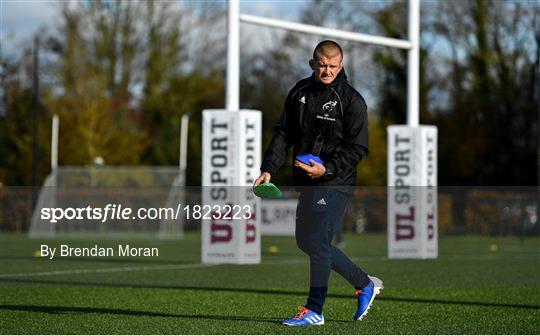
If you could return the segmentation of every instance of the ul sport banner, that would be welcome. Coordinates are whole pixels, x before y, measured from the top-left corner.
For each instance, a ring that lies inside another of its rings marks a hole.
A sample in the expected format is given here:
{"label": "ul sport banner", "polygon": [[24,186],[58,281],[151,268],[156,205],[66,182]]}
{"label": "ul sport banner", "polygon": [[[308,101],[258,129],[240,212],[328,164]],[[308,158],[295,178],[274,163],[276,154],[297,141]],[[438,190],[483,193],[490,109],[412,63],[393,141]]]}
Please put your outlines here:
{"label": "ul sport banner", "polygon": [[202,229],[202,263],[260,263],[260,217],[259,200],[252,192],[251,186],[260,173],[261,155],[261,111],[242,110],[238,111],[216,110],[204,110],[203,115],[203,129],[202,176],[203,186],[201,223]]}
{"label": "ul sport banner", "polygon": [[427,126],[411,127],[398,125],[388,127],[388,258],[436,258],[438,254],[437,231],[437,128],[433,126]]}

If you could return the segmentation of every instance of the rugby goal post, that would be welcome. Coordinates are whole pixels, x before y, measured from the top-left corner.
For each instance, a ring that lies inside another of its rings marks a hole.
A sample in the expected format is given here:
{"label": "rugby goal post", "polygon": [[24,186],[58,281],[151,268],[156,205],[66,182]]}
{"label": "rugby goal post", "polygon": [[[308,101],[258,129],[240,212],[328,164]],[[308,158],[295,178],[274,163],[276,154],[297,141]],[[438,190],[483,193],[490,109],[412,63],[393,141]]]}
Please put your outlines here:
{"label": "rugby goal post", "polygon": [[[239,0],[228,0],[226,95],[226,112],[240,112],[239,97],[240,46],[239,37],[240,22],[304,33],[318,35],[407,50],[407,125],[388,126],[388,224],[388,258],[433,258],[437,257],[437,141],[437,127],[419,125],[419,80],[420,0],[408,0],[408,40],[403,40],[371,35],[244,14],[240,15]],[[229,247],[236,251],[236,263],[256,263],[260,261],[260,248],[251,251],[252,259],[243,259],[239,253],[246,246],[237,245]],[[206,255],[211,249],[208,224],[203,223],[203,263]],[[203,152],[203,180],[209,181],[212,168]],[[235,162],[230,163],[232,169],[245,165],[237,155]],[[254,221],[258,238],[260,234],[260,219]],[[209,114],[220,113],[219,110],[212,111],[206,110],[208,123],[212,120]],[[260,111],[252,111],[255,120],[260,118]],[[205,124],[203,128],[203,138],[207,131],[212,128]],[[261,161],[255,162],[254,175]],[[234,150],[231,146],[228,151],[234,158]],[[257,142],[253,148],[261,148],[261,144]],[[242,141],[239,136],[232,141]],[[260,142],[260,135],[253,137]],[[257,132],[262,128],[258,123]],[[203,150],[212,151],[203,146]],[[230,262],[230,258],[221,262]],[[233,119],[231,124],[238,124]],[[212,259],[213,263],[221,260]],[[245,232],[245,228],[238,231]]]}

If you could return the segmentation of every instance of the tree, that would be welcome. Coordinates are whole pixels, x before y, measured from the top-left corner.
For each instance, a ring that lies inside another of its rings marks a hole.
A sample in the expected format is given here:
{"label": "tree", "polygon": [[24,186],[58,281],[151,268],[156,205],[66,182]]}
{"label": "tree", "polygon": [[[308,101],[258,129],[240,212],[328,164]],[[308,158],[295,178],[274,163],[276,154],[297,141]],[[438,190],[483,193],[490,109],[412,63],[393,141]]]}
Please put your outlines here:
{"label": "tree", "polygon": [[[292,70],[295,68],[292,64],[291,58],[287,52],[279,47],[264,52],[251,55],[245,55],[244,57],[249,59],[244,63],[248,65],[243,68],[241,84],[241,99],[243,107],[262,111],[263,136],[262,147],[264,152],[273,134],[273,128],[277,120],[281,114],[288,91],[299,79],[298,71]],[[280,171],[273,179],[283,185],[292,185],[292,175],[290,167]],[[286,161],[287,166],[292,162],[292,158],[289,156]]]}
{"label": "tree", "polygon": [[133,19],[136,15],[138,7],[122,1],[110,2],[96,1],[85,4],[80,8],[72,9],[66,3],[62,9],[63,21],[59,29],[59,39],[63,48],[59,56],[60,66],[58,84],[61,94],[50,94],[45,99],[48,110],[59,115],[61,123],[59,158],[60,164],[82,165],[91,163],[96,156],[102,156],[107,164],[136,164],[140,162],[140,154],[145,147],[147,142],[140,132],[135,119],[135,112],[130,106],[132,95],[128,88],[132,84],[134,49],[138,44],[136,40]]}
{"label": "tree", "polygon": [[[529,185],[535,182],[535,165],[521,165],[516,162],[534,162],[536,141],[533,135],[536,125],[536,104],[530,95],[532,85],[530,71],[534,62],[530,47],[534,40],[532,33],[532,17],[535,6],[521,2],[505,3],[496,1],[476,0],[454,4],[440,3],[438,10],[443,14],[439,24],[433,24],[433,31],[437,33],[442,41],[451,47],[451,53],[442,60],[450,65],[437,81],[439,89],[448,91],[448,98],[446,106],[438,106],[435,110],[440,131],[440,163],[445,169],[441,171],[440,177],[442,184],[483,185]],[[442,79],[448,77],[448,84]]]}
{"label": "tree", "polygon": [[[16,66],[5,61],[6,66],[7,76],[10,80],[7,86],[7,112],[6,116],[0,118],[0,185],[13,185],[17,186],[26,185],[32,185],[32,172],[33,126],[31,120],[33,120],[32,105],[32,97],[31,88],[27,87],[19,80],[13,79]],[[28,174],[16,174],[25,170]]]}

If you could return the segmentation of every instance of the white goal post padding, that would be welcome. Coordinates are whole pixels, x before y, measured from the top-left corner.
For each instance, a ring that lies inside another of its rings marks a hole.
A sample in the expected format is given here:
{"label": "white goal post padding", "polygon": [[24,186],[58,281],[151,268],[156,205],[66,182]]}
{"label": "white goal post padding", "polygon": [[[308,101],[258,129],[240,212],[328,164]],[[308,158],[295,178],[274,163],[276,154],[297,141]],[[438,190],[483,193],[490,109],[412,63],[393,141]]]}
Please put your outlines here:
{"label": "white goal post padding", "polygon": [[260,111],[246,110],[235,111],[221,110],[203,110],[203,146],[202,182],[203,186],[202,205],[222,206],[226,204],[243,206],[247,205],[251,207],[253,216],[248,219],[202,219],[202,262],[210,264],[223,263],[251,264],[260,263],[261,258],[260,221],[260,200],[252,193],[252,185],[260,173],[261,155],[261,130],[262,117]]}
{"label": "white goal post padding", "polygon": [[436,258],[438,254],[437,233],[437,169],[437,128],[433,126],[421,126],[417,127],[399,126],[388,126],[388,258]]}

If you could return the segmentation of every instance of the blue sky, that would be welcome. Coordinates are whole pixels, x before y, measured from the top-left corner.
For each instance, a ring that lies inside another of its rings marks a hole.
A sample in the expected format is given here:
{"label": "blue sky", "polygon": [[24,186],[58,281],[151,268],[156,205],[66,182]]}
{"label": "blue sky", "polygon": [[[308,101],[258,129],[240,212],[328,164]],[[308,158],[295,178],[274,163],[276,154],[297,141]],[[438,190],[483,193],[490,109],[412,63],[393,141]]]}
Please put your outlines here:
{"label": "blue sky", "polygon": [[[28,44],[34,34],[45,27],[54,27],[55,22],[58,18],[58,8],[62,0],[51,1],[49,0],[0,0],[0,32],[1,50],[2,56],[10,56],[18,53],[21,48]],[[309,3],[309,1],[241,1],[241,13],[291,20],[297,20],[298,14],[301,8]],[[177,1],[183,3],[188,3],[185,1]]]}
{"label": "blue sky", "polygon": [[[46,27],[54,31],[56,23],[59,19],[60,6],[67,1],[75,5],[78,0],[0,0],[0,37],[1,41],[0,56],[16,60],[23,48],[31,46],[33,37],[35,33],[42,30]],[[291,21],[299,21],[299,15],[304,7],[311,5],[312,0],[272,0],[246,1],[240,0],[240,13]],[[269,41],[279,41],[275,37],[284,34],[284,30],[263,28],[254,25],[242,24],[241,28],[244,41],[253,50],[267,49]],[[303,62],[307,77],[310,71],[307,62]],[[191,1],[171,0],[183,5],[189,4]],[[369,82],[369,77],[364,69],[362,78]],[[366,97],[370,99],[370,91],[366,89]],[[226,0],[222,0],[221,3],[225,4]]]}
{"label": "blue sky", "polygon": [[2,56],[10,55],[18,51],[26,42],[30,40],[33,34],[41,28],[47,25],[51,25],[54,21],[57,13],[55,2],[51,1],[28,1],[22,0],[18,1],[4,0],[0,0],[0,37],[2,52]]}

